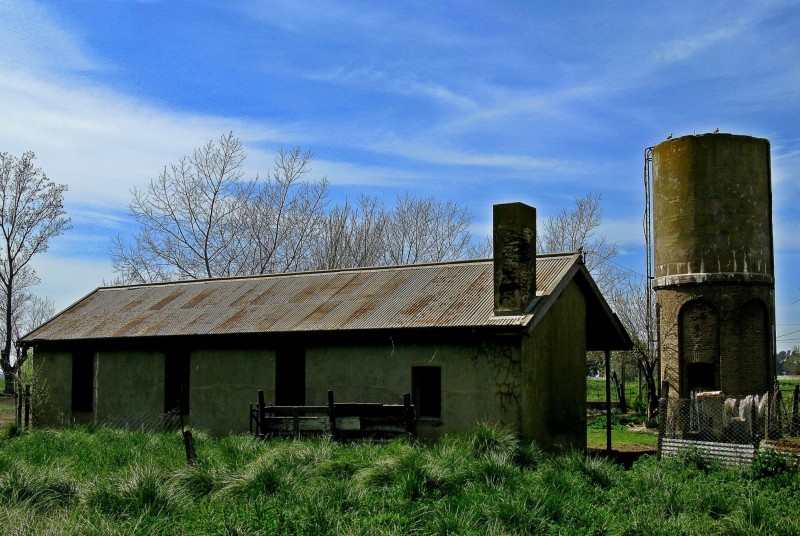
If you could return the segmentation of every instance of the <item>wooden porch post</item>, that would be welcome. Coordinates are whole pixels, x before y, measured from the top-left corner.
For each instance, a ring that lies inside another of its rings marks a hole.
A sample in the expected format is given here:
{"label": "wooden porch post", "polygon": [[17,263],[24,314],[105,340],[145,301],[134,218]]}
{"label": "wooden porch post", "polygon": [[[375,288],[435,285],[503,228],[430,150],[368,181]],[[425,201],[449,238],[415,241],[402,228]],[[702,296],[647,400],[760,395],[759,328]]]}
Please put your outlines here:
{"label": "wooden porch post", "polygon": [[604,350],[605,358],[605,369],[606,383],[605,387],[606,393],[606,451],[610,454],[612,449],[611,428],[612,423],[611,418],[611,368],[610,359],[611,353],[609,349]]}

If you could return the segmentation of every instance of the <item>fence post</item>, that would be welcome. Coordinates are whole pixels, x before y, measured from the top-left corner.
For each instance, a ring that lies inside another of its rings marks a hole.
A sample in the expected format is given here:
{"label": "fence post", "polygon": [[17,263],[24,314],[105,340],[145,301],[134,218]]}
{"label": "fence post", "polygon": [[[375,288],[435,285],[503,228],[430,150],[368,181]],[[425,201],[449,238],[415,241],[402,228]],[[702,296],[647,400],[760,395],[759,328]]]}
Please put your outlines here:
{"label": "fence post", "polygon": [[790,434],[793,436],[800,434],[800,416],[798,416],[798,405],[800,397],[800,384],[795,384],[793,394],[792,410],[792,414]]}
{"label": "fence post", "polygon": [[22,417],[23,399],[23,393],[21,384],[15,380],[16,389],[15,390],[16,414],[16,424],[18,429],[22,429],[23,423]]}
{"label": "fence post", "polygon": [[[760,443],[759,432],[759,428],[757,419],[758,411],[758,405],[755,401],[755,396],[751,396],[753,402],[751,406],[751,441],[754,447],[754,451],[757,451]],[[767,428],[765,434],[768,435],[769,428]],[[765,420],[769,423],[770,419],[769,417]],[[768,407],[767,410],[768,413]]]}
{"label": "fence post", "polygon": [[412,426],[415,422],[415,415],[413,415],[414,412],[411,406],[411,398],[409,393],[404,393],[403,397],[404,411],[404,426],[406,431],[410,434],[415,435],[415,430],[416,429],[412,430]]}
{"label": "fence post", "polygon": [[[666,432],[667,422],[667,410],[668,402],[666,397],[659,400],[658,418],[659,422],[658,432],[657,453],[657,459],[662,460],[662,455],[663,439]],[[668,392],[665,388],[662,392]]]}
{"label": "fence post", "polygon": [[25,402],[25,428],[29,430],[30,424],[30,419],[31,407],[30,403],[31,391],[31,387],[29,383],[25,387],[25,396],[24,394]]}
{"label": "fence post", "polygon": [[328,408],[328,412],[330,428],[331,434],[334,439],[337,437],[336,420],[335,408],[334,399],[334,394],[332,390],[327,390]]}
{"label": "fence post", "polygon": [[605,385],[606,403],[606,451],[610,454],[612,450],[611,417],[611,388],[610,384],[611,380],[610,376],[611,372],[610,362],[611,354],[609,349],[604,350],[605,358],[605,369],[606,381]]}
{"label": "fence post", "polygon": [[196,460],[197,456],[192,434],[190,430],[183,431],[183,435],[185,450],[188,465],[194,465]]}
{"label": "fence post", "polygon": [[769,413],[768,423],[765,429],[765,439],[780,439],[782,432],[781,420],[782,398],[779,382],[776,379],[774,388],[768,399],[767,410]]}
{"label": "fence post", "polygon": [[258,390],[258,424],[257,437],[266,436],[266,420],[265,405],[264,390]]}

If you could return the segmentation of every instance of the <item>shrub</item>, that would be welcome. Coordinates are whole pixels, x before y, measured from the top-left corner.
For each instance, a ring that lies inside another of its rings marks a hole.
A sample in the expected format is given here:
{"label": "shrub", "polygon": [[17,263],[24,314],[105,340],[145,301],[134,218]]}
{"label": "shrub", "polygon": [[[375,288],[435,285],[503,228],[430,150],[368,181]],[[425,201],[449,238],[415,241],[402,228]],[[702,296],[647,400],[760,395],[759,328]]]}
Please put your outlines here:
{"label": "shrub", "polygon": [[769,448],[763,448],[758,450],[751,466],[752,477],[757,480],[785,475],[792,475],[798,472],[798,463],[796,459],[791,456],[781,453],[776,450]]}
{"label": "shrub", "polygon": [[74,481],[64,475],[66,471],[62,467],[52,466],[46,466],[33,469],[23,464],[17,463],[12,463],[0,475],[0,499],[4,502],[11,505],[23,502],[37,507],[66,506],[78,490],[77,485]]}
{"label": "shrub", "polygon": [[9,423],[11,424],[6,425],[4,435],[9,438],[13,438],[19,436],[22,432],[22,428],[18,426],[18,425],[14,423]]}
{"label": "shrub", "polygon": [[187,494],[195,499],[199,499],[210,494],[221,486],[221,481],[225,478],[221,470],[209,463],[201,460],[200,462],[191,465],[177,471],[173,476],[173,481],[174,485],[179,491]]}
{"label": "shrub", "polygon": [[102,512],[122,519],[136,517],[141,515],[160,516],[167,516],[176,512],[183,504],[182,495],[177,493],[168,486],[168,479],[166,474],[150,465],[135,465],[119,477],[111,479],[95,481],[94,488],[87,493],[86,501],[88,505],[96,508]]}
{"label": "shrub", "polygon": [[273,458],[266,455],[251,462],[241,469],[230,472],[223,478],[217,495],[221,497],[250,498],[265,495],[272,495],[278,492],[287,481],[289,476],[278,470]]}
{"label": "shrub", "polygon": [[519,449],[519,442],[516,436],[510,431],[491,424],[479,423],[473,431],[468,436],[468,440],[474,457],[478,459],[493,459],[499,461],[510,461],[514,459]]}

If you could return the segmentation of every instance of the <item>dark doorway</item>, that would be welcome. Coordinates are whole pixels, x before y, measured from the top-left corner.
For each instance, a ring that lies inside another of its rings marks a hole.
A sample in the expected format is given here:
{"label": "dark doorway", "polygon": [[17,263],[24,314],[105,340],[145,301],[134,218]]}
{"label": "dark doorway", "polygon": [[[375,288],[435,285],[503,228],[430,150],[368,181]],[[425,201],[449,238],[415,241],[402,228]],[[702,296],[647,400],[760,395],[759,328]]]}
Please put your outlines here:
{"label": "dark doorway", "polygon": [[718,389],[718,382],[716,382],[714,371],[714,363],[690,363],[686,365],[687,377],[687,384],[690,393],[700,391],[712,391]]}
{"label": "dark doorway", "polygon": [[181,415],[189,415],[190,365],[190,352],[187,350],[173,350],[166,351],[165,357],[164,396],[164,412],[170,412],[180,408]]}
{"label": "dark doorway", "polygon": [[412,397],[417,417],[426,418],[441,418],[441,371],[440,367],[432,366],[419,366],[417,367],[412,367]]}
{"label": "dark doorway", "polygon": [[73,412],[93,412],[94,370],[94,352],[88,351],[73,352],[72,359],[72,397],[71,406]]}
{"label": "dark doorway", "polygon": [[286,346],[276,350],[275,393],[275,405],[282,406],[305,406],[305,379],[306,373],[305,352],[304,348]]}

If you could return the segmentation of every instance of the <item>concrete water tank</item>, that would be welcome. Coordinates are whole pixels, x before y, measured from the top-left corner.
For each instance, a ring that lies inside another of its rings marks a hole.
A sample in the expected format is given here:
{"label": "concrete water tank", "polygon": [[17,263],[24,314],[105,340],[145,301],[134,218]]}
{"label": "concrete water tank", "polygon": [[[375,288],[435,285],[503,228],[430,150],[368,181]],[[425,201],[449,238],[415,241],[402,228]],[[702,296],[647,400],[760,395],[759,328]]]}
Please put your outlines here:
{"label": "concrete water tank", "polygon": [[771,390],[774,373],[774,288],[770,148],[768,140],[748,136],[715,133],[671,138],[653,148],[653,194],[654,288],[656,292],[662,372],[662,379],[669,382],[671,396],[689,397],[700,391],[721,390],[731,395],[763,393]]}
{"label": "concrete water tank", "polygon": [[769,141],[763,138],[726,134],[707,134],[680,137],[661,143],[653,149],[654,271],[655,287],[684,282],[724,281],[773,282],[772,224]]}

